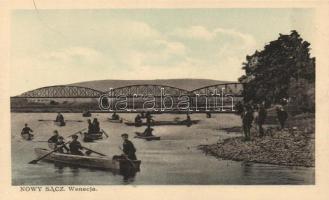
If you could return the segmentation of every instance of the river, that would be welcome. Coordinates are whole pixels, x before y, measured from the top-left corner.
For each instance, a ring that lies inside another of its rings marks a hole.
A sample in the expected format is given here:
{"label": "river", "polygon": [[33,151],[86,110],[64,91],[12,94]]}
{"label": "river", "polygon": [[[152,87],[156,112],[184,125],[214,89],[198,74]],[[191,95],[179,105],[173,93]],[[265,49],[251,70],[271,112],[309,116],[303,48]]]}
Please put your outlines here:
{"label": "river", "polygon": [[[65,137],[88,126],[86,122],[67,122],[67,126],[59,127],[48,121],[37,121],[41,119],[52,119],[56,118],[56,113],[11,113],[12,173],[12,185],[124,185],[128,184],[137,185],[213,185],[237,184],[239,185],[266,184],[315,184],[315,168],[283,166],[265,164],[247,163],[218,159],[212,156],[207,156],[201,151],[197,149],[198,145],[215,143],[220,138],[239,136],[241,134],[228,134],[218,129],[222,127],[241,126],[240,117],[232,114],[215,114],[209,119],[203,114],[192,114],[190,118],[201,120],[199,124],[190,127],[182,126],[154,126],[154,134],[162,138],[158,141],[147,141],[133,138],[135,131],[143,131],[146,127],[133,127],[122,124],[111,123],[107,121],[108,114],[101,113],[91,116],[98,118],[103,129],[109,134],[109,138],[92,143],[82,143],[82,145],[110,156],[122,154],[119,147],[122,143],[121,134],[128,133],[130,139],[137,148],[137,158],[142,160],[141,171],[137,173],[135,177],[128,180],[119,175],[106,171],[83,168],[64,167],[41,161],[34,165],[27,163],[36,158],[33,148],[38,147],[47,147],[47,143],[37,141],[45,141],[52,135],[52,131],[56,129]],[[35,136],[34,141],[24,141],[20,136],[20,132],[26,122],[34,131]],[[177,117],[184,119],[184,115],[167,114],[155,115],[155,120],[172,120]],[[78,120],[88,120],[77,113],[64,113],[65,119]],[[125,119],[133,121],[135,114],[120,114]]]}

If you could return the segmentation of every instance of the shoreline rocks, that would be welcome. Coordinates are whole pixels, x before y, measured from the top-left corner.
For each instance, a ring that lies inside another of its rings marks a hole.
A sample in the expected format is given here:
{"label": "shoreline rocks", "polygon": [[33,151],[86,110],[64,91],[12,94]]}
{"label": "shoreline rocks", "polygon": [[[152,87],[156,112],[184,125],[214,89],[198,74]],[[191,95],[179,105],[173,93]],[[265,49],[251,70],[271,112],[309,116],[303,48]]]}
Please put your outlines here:
{"label": "shoreline rocks", "polygon": [[294,166],[315,167],[315,143],[314,132],[299,131],[299,130],[295,128],[288,130],[289,129],[272,131],[271,135],[264,136],[263,138],[255,137],[250,141],[245,141],[243,137],[236,137],[219,140],[216,144],[204,145],[200,145],[198,148],[208,154],[224,159],[239,161],[273,164],[280,165]]}

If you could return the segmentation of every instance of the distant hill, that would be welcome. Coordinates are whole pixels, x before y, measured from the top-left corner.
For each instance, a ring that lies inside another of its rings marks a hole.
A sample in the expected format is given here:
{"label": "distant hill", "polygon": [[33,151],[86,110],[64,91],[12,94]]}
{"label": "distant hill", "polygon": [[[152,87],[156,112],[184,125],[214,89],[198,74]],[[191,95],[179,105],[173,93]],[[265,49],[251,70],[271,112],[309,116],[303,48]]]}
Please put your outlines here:
{"label": "distant hill", "polygon": [[160,85],[164,85],[168,86],[175,87],[187,90],[191,90],[196,89],[202,87],[218,84],[227,83],[231,83],[234,81],[223,81],[207,79],[156,79],[154,80],[99,80],[82,82],[70,84],[68,85],[72,86],[76,86],[87,87],[102,91],[106,91],[110,88],[114,88],[126,86],[131,85],[147,84]]}

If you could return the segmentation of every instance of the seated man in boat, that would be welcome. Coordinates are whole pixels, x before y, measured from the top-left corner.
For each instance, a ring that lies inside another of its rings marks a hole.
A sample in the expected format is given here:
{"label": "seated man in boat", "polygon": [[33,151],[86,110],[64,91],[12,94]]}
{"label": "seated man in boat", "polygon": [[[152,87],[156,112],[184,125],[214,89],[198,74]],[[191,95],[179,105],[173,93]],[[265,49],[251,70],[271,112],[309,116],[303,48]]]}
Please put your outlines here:
{"label": "seated man in boat", "polygon": [[137,115],[135,118],[135,124],[141,124],[142,122],[141,116],[138,114]]}
{"label": "seated man in boat", "polygon": [[152,126],[149,125],[149,123],[143,134],[143,136],[153,136],[153,133],[152,133],[154,129],[150,127]]}
{"label": "seated man in boat", "polygon": [[66,151],[66,153],[69,153],[69,149],[68,148],[65,144],[64,139],[61,135],[60,137],[59,135],[58,140],[55,144],[55,148],[57,148],[57,152],[62,153],[64,153],[64,148]]}
{"label": "seated man in boat", "polygon": [[93,130],[94,132],[92,133],[99,133],[100,131],[100,125],[97,119],[98,118],[94,118],[92,125],[93,125]]}
{"label": "seated man in boat", "polygon": [[54,130],[53,132],[53,136],[48,139],[48,146],[52,149],[56,148],[55,147],[55,145],[58,141],[59,134],[57,130]]}
{"label": "seated man in boat", "polygon": [[28,140],[30,140],[33,136],[33,134],[29,133],[34,131],[29,127],[28,126],[27,122],[26,124],[25,122],[25,127],[22,129],[21,134],[22,135],[28,135]]}
{"label": "seated man in boat", "polygon": [[72,138],[72,140],[70,144],[69,143],[69,148],[72,155],[83,155],[81,156],[85,155],[79,150],[81,150],[84,148],[80,145],[82,144],[77,140],[78,138],[78,136],[77,135],[73,135]]}
{"label": "seated man in boat", "polygon": [[136,152],[136,150],[133,144],[129,139],[128,141],[128,134],[126,133],[122,134],[121,136],[123,140],[123,150],[124,154],[128,159],[133,160],[137,160],[137,158],[135,154]]}
{"label": "seated man in boat", "polygon": [[64,117],[63,116],[59,111],[58,114],[56,117],[56,118],[55,122],[59,122],[64,123]]}
{"label": "seated man in boat", "polygon": [[145,116],[145,112],[143,110],[141,113],[141,116],[139,117],[144,118],[147,116]]}
{"label": "seated man in boat", "polygon": [[59,135],[58,131],[56,130],[53,131],[53,136],[48,139],[48,143],[57,143]]}
{"label": "seated man in boat", "polygon": [[112,120],[119,120],[120,118],[118,114],[115,113],[117,112],[114,112],[111,117]]}
{"label": "seated man in boat", "polygon": [[95,132],[93,127],[94,127],[90,119],[87,120],[88,124],[88,134],[91,134]]}
{"label": "seated man in boat", "polygon": [[150,112],[148,111],[147,110],[146,116],[146,120],[147,124],[150,124],[152,120],[152,116]]}

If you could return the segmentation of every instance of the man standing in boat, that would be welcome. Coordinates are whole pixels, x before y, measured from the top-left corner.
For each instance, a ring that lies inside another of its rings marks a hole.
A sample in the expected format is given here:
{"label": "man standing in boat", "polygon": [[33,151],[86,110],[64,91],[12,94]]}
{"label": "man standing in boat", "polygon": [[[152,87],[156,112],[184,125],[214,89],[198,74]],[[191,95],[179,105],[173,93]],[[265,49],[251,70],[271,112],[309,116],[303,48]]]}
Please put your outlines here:
{"label": "man standing in boat", "polygon": [[34,131],[29,127],[28,126],[27,122],[26,124],[25,122],[25,126],[22,130],[21,133],[22,137],[24,135],[28,135],[28,140],[30,140],[33,136],[33,134],[29,133]]}
{"label": "man standing in boat", "polygon": [[136,152],[136,150],[133,144],[129,139],[128,141],[128,134],[126,133],[122,134],[121,136],[123,140],[123,151],[125,155],[128,159],[133,160],[137,160],[137,158],[135,154]]}
{"label": "man standing in boat", "polygon": [[78,140],[77,141],[78,137],[77,135],[72,135],[72,140],[70,144],[69,143],[69,148],[72,155],[79,155],[83,156],[84,155],[80,150],[84,149],[83,148],[81,145],[81,144]]}

